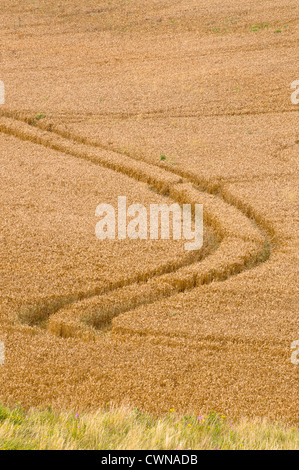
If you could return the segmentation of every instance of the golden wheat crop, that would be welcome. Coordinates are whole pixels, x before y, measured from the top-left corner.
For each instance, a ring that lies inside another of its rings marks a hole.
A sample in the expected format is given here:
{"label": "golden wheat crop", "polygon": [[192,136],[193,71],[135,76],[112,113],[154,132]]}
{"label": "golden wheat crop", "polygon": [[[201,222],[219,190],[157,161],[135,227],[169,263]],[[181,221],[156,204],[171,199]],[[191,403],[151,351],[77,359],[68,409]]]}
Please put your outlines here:
{"label": "golden wheat crop", "polygon": [[[0,108],[1,254],[0,340],[5,343],[5,364],[0,366],[0,400],[5,403],[82,410],[95,409],[107,403],[132,405],[151,412],[198,410],[205,414],[212,409],[231,416],[265,417],[298,423],[298,390],[299,366],[291,362],[291,343],[298,338],[298,109],[290,101],[290,83],[297,78],[298,5],[296,1],[245,4],[240,1],[205,2],[205,8],[200,9],[197,1],[165,2],[134,0],[107,5],[105,1],[77,0],[59,6],[51,0],[26,9],[15,0],[8,5],[0,0],[1,39],[6,51],[1,58],[0,80],[5,83],[6,101]],[[95,209],[102,201],[117,206],[117,197],[126,195],[129,203],[155,203],[204,204],[204,246],[197,252],[185,252],[183,240],[98,240],[95,236]]]}

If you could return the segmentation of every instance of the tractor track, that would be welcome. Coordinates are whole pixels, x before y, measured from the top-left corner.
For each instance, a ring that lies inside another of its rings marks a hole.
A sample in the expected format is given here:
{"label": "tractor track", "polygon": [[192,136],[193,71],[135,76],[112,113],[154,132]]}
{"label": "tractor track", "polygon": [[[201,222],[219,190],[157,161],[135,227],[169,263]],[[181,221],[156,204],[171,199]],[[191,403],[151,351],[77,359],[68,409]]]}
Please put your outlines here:
{"label": "tractor track", "polygon": [[[10,112],[2,112],[0,116],[0,132],[16,137],[24,141],[29,141],[90,162],[126,175],[138,181],[144,182],[162,196],[167,196],[179,203],[204,203],[205,221],[215,231],[220,242],[216,251],[198,257],[185,264],[175,266],[157,276],[150,276],[138,282],[129,280],[122,285],[113,286],[104,292],[88,292],[66,298],[47,301],[40,307],[48,321],[47,329],[58,336],[65,337],[81,336],[94,337],[94,329],[102,329],[112,322],[114,317],[143,305],[147,305],[187,290],[216,281],[223,281],[246,270],[251,269],[268,260],[271,253],[271,246],[276,244],[275,233],[270,223],[255,213],[254,209],[246,203],[237,199],[227,191],[223,184],[218,181],[208,181],[182,169],[161,167],[135,159],[123,153],[113,151],[100,144],[91,143],[62,129],[53,122],[39,122],[37,126],[33,119],[23,114],[14,118]],[[81,321],[80,307],[81,303],[91,302],[92,312],[96,311],[101,314],[99,319],[91,315],[88,320],[88,326]],[[78,310],[76,316],[71,312],[74,308]]]}

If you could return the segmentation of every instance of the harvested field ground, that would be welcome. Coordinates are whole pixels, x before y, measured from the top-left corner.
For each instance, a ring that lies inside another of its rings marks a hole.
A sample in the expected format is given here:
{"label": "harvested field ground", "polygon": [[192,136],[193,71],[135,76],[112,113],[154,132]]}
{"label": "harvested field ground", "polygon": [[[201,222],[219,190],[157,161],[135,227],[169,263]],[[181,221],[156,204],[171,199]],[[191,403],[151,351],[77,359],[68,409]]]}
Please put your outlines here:
{"label": "harvested field ground", "polygon": [[[299,6],[296,0],[277,1],[237,0],[178,1],[134,0],[109,2],[88,0],[19,2],[0,0],[0,79],[5,83],[6,103],[0,106],[1,254],[0,338],[5,344],[5,364],[0,366],[0,402],[11,405],[18,403],[25,407],[50,405],[56,409],[93,410],[110,403],[117,405],[128,404],[153,413],[166,413],[171,407],[182,414],[188,410],[215,411],[234,417],[257,417],[299,424],[299,366],[291,362],[291,343],[298,339],[298,207],[299,105],[291,104],[291,83],[298,79]],[[104,202],[117,206],[117,196],[126,196],[129,203],[202,203],[204,207],[204,245],[200,251],[184,251],[184,240],[128,240],[99,241],[95,236],[95,207]]]}

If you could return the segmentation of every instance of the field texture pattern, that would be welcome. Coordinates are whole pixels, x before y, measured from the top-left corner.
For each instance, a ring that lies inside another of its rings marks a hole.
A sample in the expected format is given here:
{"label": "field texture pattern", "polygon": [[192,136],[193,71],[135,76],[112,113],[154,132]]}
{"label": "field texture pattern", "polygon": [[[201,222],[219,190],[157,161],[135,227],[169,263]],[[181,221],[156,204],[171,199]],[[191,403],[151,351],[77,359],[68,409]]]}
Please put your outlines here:
{"label": "field texture pattern", "polygon": [[[113,2],[88,0],[19,2],[0,0],[0,79],[5,85],[5,104],[0,106],[1,258],[0,339],[5,345],[5,364],[0,366],[0,402],[11,405],[40,406],[78,410],[96,409],[109,403],[126,404],[154,413],[199,410],[204,414],[212,410],[232,417],[245,416],[299,423],[298,399],[299,365],[291,363],[291,343],[299,339],[298,316],[298,206],[299,106],[291,102],[291,83],[298,79],[299,4],[297,0],[208,0],[202,3],[195,0],[117,0]],[[104,202],[117,207],[117,196],[126,196],[128,204],[204,204],[204,244],[200,251],[185,251],[184,240],[98,240],[95,235],[95,207]]]}

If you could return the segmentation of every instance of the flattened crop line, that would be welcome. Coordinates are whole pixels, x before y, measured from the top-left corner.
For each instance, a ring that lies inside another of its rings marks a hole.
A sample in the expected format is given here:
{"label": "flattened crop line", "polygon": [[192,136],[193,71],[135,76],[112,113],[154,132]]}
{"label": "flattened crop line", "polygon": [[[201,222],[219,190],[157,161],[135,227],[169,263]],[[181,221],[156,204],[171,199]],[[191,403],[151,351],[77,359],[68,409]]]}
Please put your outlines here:
{"label": "flattened crop line", "polygon": [[[79,337],[87,339],[95,339],[95,330],[104,329],[110,326],[113,319],[121,314],[129,312],[139,307],[151,304],[203,285],[218,281],[224,281],[231,277],[264,261],[268,256],[267,245],[262,245],[258,248],[255,243],[246,242],[241,239],[226,237],[221,244],[218,250],[204,259],[201,263],[195,263],[188,268],[182,268],[170,274],[149,279],[148,283],[131,285],[101,296],[96,296],[91,299],[84,299],[71,306],[62,309],[50,317],[48,324],[48,330],[59,336],[66,337]],[[123,325],[118,326],[113,322],[113,330],[122,331]]]}
{"label": "flattened crop line", "polygon": [[[159,167],[104,148],[100,145],[90,145],[86,142],[82,143],[78,137],[74,139],[69,135],[61,134],[57,129],[49,131],[26,123],[29,118],[19,120],[2,117],[0,121],[0,131],[26,141],[30,141],[75,157],[84,159],[124,174],[138,181],[143,181],[163,195],[167,195],[177,202],[193,204],[200,201],[204,202],[206,222],[213,227],[222,243],[217,251],[207,258],[209,264],[203,265],[195,258],[183,267],[177,265],[167,273],[159,276],[148,276],[143,284],[143,291],[137,297],[127,292],[127,301],[124,308],[118,306],[111,310],[111,298],[104,299],[103,295],[113,296],[116,289],[135,287],[131,280],[128,284],[116,286],[106,292],[85,293],[67,298],[46,301],[44,306],[34,306],[36,311],[31,315],[39,317],[41,312],[43,317],[54,315],[49,325],[51,330],[63,336],[72,336],[77,334],[78,320],[82,320],[79,313],[75,330],[71,328],[70,334],[62,335],[62,322],[65,326],[63,310],[67,305],[79,303],[92,297],[99,297],[99,303],[104,302],[101,306],[104,321],[99,321],[101,328],[107,319],[110,321],[119,314],[144,304],[148,304],[194,287],[216,281],[224,280],[246,269],[250,269],[267,260],[270,255],[270,243],[264,233],[260,230],[252,209],[235,200],[230,194],[226,195],[219,184],[200,181],[194,176],[181,170],[176,171]],[[272,236],[273,233],[266,224],[261,224]],[[91,320],[92,326],[97,326],[97,318]],[[74,317],[67,319],[66,323],[74,323]],[[251,221],[255,217],[256,227]],[[199,186],[199,190],[194,187],[194,183]],[[78,333],[81,337],[81,326]],[[137,290],[142,286],[138,285]]]}
{"label": "flattened crop line", "polygon": [[[132,161],[141,162],[144,167],[155,169],[155,172],[159,172],[163,168],[167,173],[181,177],[180,182],[185,181],[193,183],[197,189],[219,197],[228,204],[234,206],[246,216],[254,221],[259,229],[272,239],[275,239],[275,233],[273,228],[270,223],[258,214],[256,214],[254,209],[246,203],[234,197],[230,194],[227,195],[224,186],[228,181],[219,178],[212,180],[207,180],[181,168],[169,167],[148,163],[127,152],[121,152],[105,145],[97,141],[91,141],[84,137],[76,135],[63,127],[45,119],[46,120],[39,121],[36,127],[77,143],[86,145],[92,148],[96,148],[104,150],[114,155],[118,155],[127,160],[127,156]],[[28,114],[17,112],[5,111],[1,110],[0,115],[11,118],[12,120],[31,124],[35,122],[33,117],[29,117]],[[297,138],[293,145],[299,144],[299,140]],[[122,171],[119,168],[115,171]],[[282,147],[281,152],[285,149]],[[267,245],[270,245],[269,240]]]}
{"label": "flattened crop line", "polygon": [[[255,221],[257,227],[272,237],[273,237],[273,231],[268,222],[255,215],[254,210],[242,201],[235,200],[230,194],[228,197],[223,189],[223,185],[220,180],[208,181],[182,169],[176,169],[172,167],[162,168],[157,165],[147,163],[130,157],[126,154],[109,150],[101,145],[89,144],[85,139],[75,138],[69,133],[64,132],[60,132],[56,129],[48,130],[43,130],[40,126],[33,127],[25,123],[31,119],[8,119],[2,118],[0,121],[0,131],[13,135],[25,141],[31,141],[76,157],[88,160],[94,163],[127,175],[136,180],[145,182],[150,186],[154,187],[160,194],[169,196],[170,188],[185,181],[194,184],[199,190],[215,196],[223,200],[226,204],[234,206],[238,211],[242,212],[246,217]],[[92,150],[99,149],[104,151],[100,154]],[[56,139],[52,138],[56,135]]]}
{"label": "flattened crop line", "polygon": [[[177,271],[183,270],[199,262],[216,250],[216,246],[206,243],[200,251],[184,258],[175,263],[169,263],[158,270],[152,270],[130,278],[124,278],[115,283],[112,283],[103,289],[97,288],[87,292],[81,292],[80,294],[67,296],[44,299],[38,303],[30,304],[23,308],[19,316],[21,321],[30,325],[40,325],[45,323],[51,316],[57,318],[57,313],[71,305],[95,298],[96,297],[115,296],[115,292],[123,291],[134,286],[134,292],[146,284],[150,281],[155,282],[156,278],[159,285],[160,280]],[[114,310],[117,310],[116,305]]]}
{"label": "flattened crop line", "polygon": [[171,335],[152,330],[135,330],[133,331],[121,326],[117,326],[113,329],[113,333],[116,333],[119,341],[123,337],[124,341],[126,340],[128,335],[134,334],[135,339],[139,338],[141,342],[146,338],[148,342],[155,344],[181,348],[188,344],[188,349],[198,350],[207,349],[220,350],[223,354],[225,350],[227,350],[236,345],[246,345],[258,351],[265,349],[269,351],[271,349],[273,352],[273,356],[285,357],[286,349],[286,342],[277,338],[265,338],[261,339],[257,338],[241,337],[230,335],[223,335],[215,336],[207,334],[200,334],[196,331],[196,337],[192,336],[192,334],[182,332],[178,333],[172,332]]}

